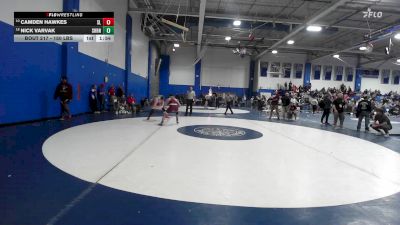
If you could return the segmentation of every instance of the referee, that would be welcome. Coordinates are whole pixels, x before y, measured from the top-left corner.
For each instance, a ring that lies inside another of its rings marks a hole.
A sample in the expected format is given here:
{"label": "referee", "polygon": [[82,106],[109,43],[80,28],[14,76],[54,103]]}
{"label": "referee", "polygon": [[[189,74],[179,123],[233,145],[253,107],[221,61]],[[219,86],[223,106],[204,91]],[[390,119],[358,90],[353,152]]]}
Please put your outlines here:
{"label": "referee", "polygon": [[189,116],[193,115],[192,114],[193,104],[195,100],[195,90],[194,92],[193,87],[190,87],[186,95],[186,111],[185,116],[189,115],[188,114],[189,107],[190,107],[190,111]]}

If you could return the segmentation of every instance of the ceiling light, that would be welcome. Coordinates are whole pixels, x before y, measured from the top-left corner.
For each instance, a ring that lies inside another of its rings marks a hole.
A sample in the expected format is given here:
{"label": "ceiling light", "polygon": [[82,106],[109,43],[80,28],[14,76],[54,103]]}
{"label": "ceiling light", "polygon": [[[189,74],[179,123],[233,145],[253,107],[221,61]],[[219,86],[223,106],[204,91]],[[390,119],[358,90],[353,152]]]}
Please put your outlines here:
{"label": "ceiling light", "polygon": [[338,54],[334,54],[333,57],[335,58],[339,58],[341,56]]}
{"label": "ceiling light", "polygon": [[175,43],[174,46],[176,48],[180,47],[180,44],[179,43]]}
{"label": "ceiling light", "polygon": [[320,26],[313,25],[309,25],[306,29],[308,30],[306,31],[317,32],[318,32],[322,30],[322,27]]}
{"label": "ceiling light", "polygon": [[235,20],[233,23],[234,26],[240,26],[241,25],[241,21],[239,20]]}
{"label": "ceiling light", "polygon": [[396,39],[400,40],[400,33],[398,33],[393,37]]}
{"label": "ceiling light", "polygon": [[225,39],[226,41],[230,41],[231,39],[231,37],[230,36],[226,36]]}
{"label": "ceiling light", "polygon": [[277,54],[279,52],[276,50],[272,50],[272,54]]}
{"label": "ceiling light", "polygon": [[294,44],[294,40],[289,40],[288,39],[287,44],[291,45]]}
{"label": "ceiling light", "polygon": [[360,49],[359,50],[363,51],[367,50],[367,47],[366,46],[362,46],[358,48]]}
{"label": "ceiling light", "polygon": [[171,50],[174,52],[177,50],[174,48]]}
{"label": "ceiling light", "polygon": [[400,57],[398,60],[397,58],[397,63],[400,63]]}

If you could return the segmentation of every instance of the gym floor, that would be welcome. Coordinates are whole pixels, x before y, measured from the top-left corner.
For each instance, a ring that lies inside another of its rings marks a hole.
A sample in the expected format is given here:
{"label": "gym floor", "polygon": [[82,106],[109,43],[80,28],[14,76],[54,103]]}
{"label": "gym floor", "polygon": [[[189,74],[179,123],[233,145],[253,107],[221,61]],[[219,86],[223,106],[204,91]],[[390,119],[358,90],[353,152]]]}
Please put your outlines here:
{"label": "gym floor", "polygon": [[356,121],[348,115],[345,121],[345,128],[337,130],[319,123],[320,114],[301,113],[297,121],[268,120],[266,115],[249,109],[234,109],[235,114],[223,115],[224,110],[195,108],[192,117],[181,116],[178,125],[172,116],[164,126],[159,126],[160,114],[147,121],[144,113],[137,117],[107,114],[78,116],[68,121],[53,120],[0,128],[0,191],[0,224],[8,225],[35,224],[174,224],[222,225],[279,224],[369,224],[400,224],[398,213],[400,206],[400,158],[399,119],[393,119],[392,137],[377,136],[373,133],[356,132]]}

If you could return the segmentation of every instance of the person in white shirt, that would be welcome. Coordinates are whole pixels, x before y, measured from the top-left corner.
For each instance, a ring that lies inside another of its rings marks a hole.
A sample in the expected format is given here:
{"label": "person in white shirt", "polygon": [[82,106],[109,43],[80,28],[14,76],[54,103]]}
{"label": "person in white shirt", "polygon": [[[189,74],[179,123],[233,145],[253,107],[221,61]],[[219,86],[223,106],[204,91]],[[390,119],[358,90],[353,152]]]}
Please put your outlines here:
{"label": "person in white shirt", "polygon": [[292,96],[292,98],[290,100],[289,109],[289,113],[291,117],[294,117],[294,120],[297,120],[298,112],[297,107],[299,103],[297,99],[295,98],[297,97]]}

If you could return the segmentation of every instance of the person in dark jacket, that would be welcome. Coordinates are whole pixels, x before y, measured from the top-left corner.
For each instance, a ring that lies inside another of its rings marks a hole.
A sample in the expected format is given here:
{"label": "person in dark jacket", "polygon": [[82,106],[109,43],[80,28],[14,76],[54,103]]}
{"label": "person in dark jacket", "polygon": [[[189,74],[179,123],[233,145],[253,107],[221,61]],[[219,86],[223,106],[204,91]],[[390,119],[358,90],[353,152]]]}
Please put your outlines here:
{"label": "person in dark jacket", "polygon": [[221,104],[222,98],[221,94],[217,94],[216,101],[216,108],[219,108]]}
{"label": "person in dark jacket", "polygon": [[89,102],[90,108],[92,113],[98,113],[98,109],[97,102],[98,101],[97,96],[98,96],[97,93],[97,87],[96,85],[92,85],[92,86],[89,93]]}
{"label": "person in dark jacket", "polygon": [[360,131],[361,127],[362,120],[365,118],[365,131],[369,131],[370,115],[372,110],[371,103],[368,99],[368,97],[367,96],[363,96],[363,99],[358,103],[357,108],[356,115],[358,118],[357,132],[358,131]]}
{"label": "person in dark jacket", "polygon": [[335,129],[338,129],[337,123],[339,120],[340,128],[343,128],[344,118],[345,120],[345,115],[344,110],[347,104],[343,97],[343,95],[344,94],[340,93],[336,96],[338,97],[333,101],[333,107],[334,121],[334,125]]}
{"label": "person in dark jacket", "polygon": [[125,95],[123,88],[121,85],[119,85],[116,91],[116,95],[119,100]]}
{"label": "person in dark jacket", "polygon": [[70,112],[69,105],[67,105],[71,102],[73,94],[73,90],[71,84],[68,83],[66,75],[61,78],[61,81],[56,88],[54,95],[54,100],[58,99],[60,100],[61,112],[61,116],[60,120],[69,119],[71,118],[71,114]]}
{"label": "person in dark jacket", "polygon": [[105,106],[106,92],[105,85],[103,82],[99,87],[97,92],[97,96],[99,104],[99,110],[101,111],[105,111],[106,107]]}
{"label": "person in dark jacket", "polygon": [[287,93],[286,91],[285,95],[283,95],[281,99],[282,105],[282,115],[283,119],[286,119],[288,116],[289,111],[289,107],[291,99],[288,91]]}
{"label": "person in dark jacket", "polygon": [[332,102],[329,95],[325,95],[324,99],[323,99],[321,104],[319,105],[323,107],[323,113],[321,118],[321,122],[323,125],[323,121],[325,117],[325,122],[324,124],[328,125],[329,114],[330,116]]}
{"label": "person in dark jacket", "polygon": [[233,114],[232,108],[231,107],[233,103],[233,97],[228,93],[226,96],[225,100],[226,104],[226,110],[224,114],[227,115],[228,109],[230,110],[231,114]]}

